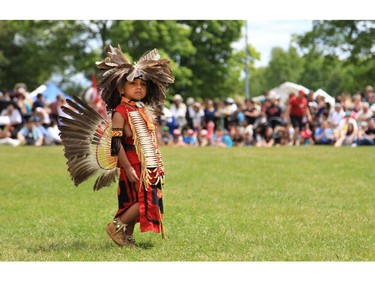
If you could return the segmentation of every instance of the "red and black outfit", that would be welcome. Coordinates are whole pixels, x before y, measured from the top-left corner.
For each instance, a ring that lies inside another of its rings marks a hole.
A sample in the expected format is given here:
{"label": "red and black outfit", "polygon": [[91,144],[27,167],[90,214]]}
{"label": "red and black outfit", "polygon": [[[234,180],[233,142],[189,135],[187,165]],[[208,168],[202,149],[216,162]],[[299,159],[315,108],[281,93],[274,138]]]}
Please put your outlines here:
{"label": "red and black outfit", "polygon": [[[158,181],[155,185],[153,180],[147,187],[141,180],[135,183],[128,180],[124,170],[118,160],[118,165],[120,168],[120,174],[118,188],[118,210],[116,213],[115,217],[118,217],[134,204],[138,202],[140,215],[137,222],[140,222],[140,231],[143,232],[152,231],[159,233],[163,231],[162,221],[163,213],[162,188],[162,182]],[[121,143],[125,151],[127,157],[130,163],[135,170],[138,177],[141,178],[141,173],[142,165],[135,148],[133,137],[122,136]],[[138,110],[127,103],[121,103],[116,107],[115,112],[119,112],[125,120],[126,124],[129,124],[128,112]]]}
{"label": "red and black outfit", "polygon": [[295,128],[299,128],[300,131],[302,131],[304,126],[304,118],[306,115],[307,108],[308,106],[308,102],[306,98],[299,96],[294,96],[292,97],[291,97],[288,103],[289,103],[290,109],[290,119],[293,127]]}

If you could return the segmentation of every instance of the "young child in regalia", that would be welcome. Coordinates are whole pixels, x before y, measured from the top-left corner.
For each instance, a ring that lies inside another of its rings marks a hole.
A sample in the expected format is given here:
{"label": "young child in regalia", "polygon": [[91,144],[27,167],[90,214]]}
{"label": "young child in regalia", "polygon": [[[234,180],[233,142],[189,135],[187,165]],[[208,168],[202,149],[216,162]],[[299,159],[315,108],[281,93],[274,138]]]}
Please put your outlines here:
{"label": "young child in regalia", "polygon": [[[74,97],[74,101],[68,101],[69,106],[62,109],[70,118],[60,117],[60,130],[69,172],[76,186],[98,172],[102,172],[94,184],[94,190],[98,190],[104,186],[109,186],[118,179],[118,209],[112,221],[108,223],[106,230],[111,239],[118,245],[134,247],[138,246],[133,236],[135,224],[139,222],[141,232],[153,231],[161,234],[165,238],[162,220],[163,216],[162,188],[164,183],[164,166],[157,142],[156,131],[156,118],[158,114],[157,110],[163,101],[169,84],[174,82],[168,59],[160,59],[159,52],[155,49],[143,55],[137,63],[133,64],[129,61],[119,48],[108,46],[106,59],[96,63],[100,71],[99,88],[100,93],[110,115],[109,119],[105,120],[84,102],[78,98]],[[77,149],[78,142],[83,145],[83,149]]]}

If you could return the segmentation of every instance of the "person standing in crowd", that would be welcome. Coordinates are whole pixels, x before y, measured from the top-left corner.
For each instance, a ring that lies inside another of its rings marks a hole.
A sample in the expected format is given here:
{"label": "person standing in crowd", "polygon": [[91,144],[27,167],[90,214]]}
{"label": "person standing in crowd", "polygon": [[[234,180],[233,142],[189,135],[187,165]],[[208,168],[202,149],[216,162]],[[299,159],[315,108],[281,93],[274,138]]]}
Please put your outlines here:
{"label": "person standing in crowd", "polygon": [[244,106],[241,102],[236,102],[237,109],[236,110],[233,114],[233,117],[232,126],[236,124],[237,125],[242,127],[243,125],[244,127],[245,121],[246,121],[245,116],[243,112]]}
{"label": "person standing in crowd", "polygon": [[[318,95],[316,98],[316,103],[315,112],[310,116],[314,116],[312,123],[313,125],[312,130],[315,130],[316,126],[319,126],[327,113],[326,105],[324,96]],[[309,105],[310,112],[311,114],[311,111],[312,107],[310,106]]]}
{"label": "person standing in crowd", "polygon": [[56,94],[56,100],[49,104],[50,113],[49,113],[51,121],[52,120],[56,120],[54,121],[58,122],[58,116],[62,113],[61,110],[61,106],[64,105],[65,101],[65,100],[62,95],[58,94],[57,96]]}
{"label": "person standing in crowd", "polygon": [[213,122],[215,125],[217,121],[216,112],[216,108],[214,103],[212,99],[206,99],[203,106],[204,108],[204,118],[202,126],[207,129],[207,125],[209,122]]}
{"label": "person standing in crowd", "polygon": [[202,108],[200,103],[198,102],[194,102],[193,105],[190,117],[192,122],[192,127],[189,128],[193,129],[195,132],[199,132],[201,130],[203,121],[204,119],[204,113],[203,108]]}
{"label": "person standing in crowd", "polygon": [[170,109],[175,122],[175,124],[174,128],[176,128],[180,130],[187,124],[186,116],[187,112],[187,107],[183,100],[182,96],[178,94],[175,94],[173,98],[173,102],[171,105]]}
{"label": "person standing in crowd", "polygon": [[187,110],[186,111],[186,118],[187,126],[188,128],[192,128],[194,127],[193,124],[192,116],[194,115],[194,110],[193,106],[195,101],[193,97],[188,97],[186,101]]}
{"label": "person standing in crowd", "polygon": [[298,96],[294,95],[289,99],[285,117],[290,120],[294,129],[293,144],[295,145],[299,145],[300,132],[302,131],[306,122],[313,122],[308,107],[308,103],[306,97],[306,93],[302,90],[298,90]]}
{"label": "person standing in crowd", "polygon": [[32,106],[32,110],[33,109],[37,107],[40,107],[44,108],[46,105],[43,94],[42,93],[38,93],[36,97],[36,99],[33,104]]}
{"label": "person standing in crowd", "polygon": [[255,122],[258,117],[259,117],[260,113],[256,106],[255,105],[254,101],[250,99],[245,99],[245,104],[243,112],[245,116],[247,123],[247,125],[254,125]]}
{"label": "person standing in crowd", "polygon": [[224,125],[225,129],[229,131],[230,129],[230,127],[235,120],[236,117],[234,115],[238,108],[236,103],[234,99],[229,97],[224,100],[224,116],[225,114]]}
{"label": "person standing in crowd", "polygon": [[218,103],[216,112],[215,113],[217,123],[215,123],[215,128],[218,129],[220,129],[219,128],[223,130],[228,122],[227,119],[229,113],[228,112],[226,109],[226,108],[225,104],[223,100],[220,100]]}
{"label": "person standing in crowd", "polygon": [[15,94],[15,99],[18,107],[19,107],[21,113],[24,118],[27,118],[31,116],[32,110],[31,104],[27,101],[26,97],[27,91],[24,87],[19,86],[21,87],[17,87],[14,96]]}

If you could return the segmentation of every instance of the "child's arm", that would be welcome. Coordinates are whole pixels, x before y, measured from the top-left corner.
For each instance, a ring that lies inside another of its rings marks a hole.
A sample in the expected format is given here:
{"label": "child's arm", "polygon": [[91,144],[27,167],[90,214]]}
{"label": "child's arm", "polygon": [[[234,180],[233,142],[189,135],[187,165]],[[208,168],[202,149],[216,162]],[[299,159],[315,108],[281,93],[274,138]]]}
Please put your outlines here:
{"label": "child's arm", "polygon": [[[134,169],[131,165],[128,159],[123,147],[120,143],[118,153],[117,155],[121,165],[123,168],[125,172],[128,179],[132,182],[137,182],[139,179]],[[125,120],[120,113],[116,112],[115,112],[112,119],[112,128],[119,128],[123,129],[125,125]]]}

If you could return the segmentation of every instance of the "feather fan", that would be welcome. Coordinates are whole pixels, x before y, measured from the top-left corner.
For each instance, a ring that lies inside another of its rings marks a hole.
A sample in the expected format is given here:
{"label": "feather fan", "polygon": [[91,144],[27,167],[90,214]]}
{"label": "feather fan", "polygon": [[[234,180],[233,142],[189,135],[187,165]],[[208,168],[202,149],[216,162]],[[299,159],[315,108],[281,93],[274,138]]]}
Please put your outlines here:
{"label": "feather fan", "polygon": [[117,180],[119,172],[117,166],[117,157],[112,157],[110,153],[112,131],[111,123],[109,119],[106,120],[85,102],[73,95],[73,100],[67,99],[68,106],[62,106],[62,110],[68,117],[59,116],[59,127],[61,139],[64,146],[64,155],[67,160],[68,170],[75,185],[77,186],[95,175],[99,174],[94,184],[94,191],[98,190],[105,186],[109,186]]}

